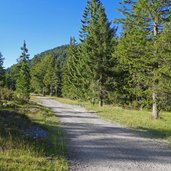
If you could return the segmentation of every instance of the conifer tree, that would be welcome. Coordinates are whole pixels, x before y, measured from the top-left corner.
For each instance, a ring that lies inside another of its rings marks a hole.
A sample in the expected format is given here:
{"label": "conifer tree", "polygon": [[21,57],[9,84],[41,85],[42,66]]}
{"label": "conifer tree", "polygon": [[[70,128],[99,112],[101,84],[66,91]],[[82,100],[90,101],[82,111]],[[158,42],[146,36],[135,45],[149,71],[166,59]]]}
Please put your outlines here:
{"label": "conifer tree", "polygon": [[2,95],[1,91],[2,91],[1,87],[4,86],[5,80],[5,71],[3,67],[4,58],[3,57],[0,51],[0,101],[1,99],[1,93]]}
{"label": "conifer tree", "polygon": [[53,94],[54,89],[53,86],[54,84],[52,83],[56,81],[57,80],[53,78],[54,74],[55,60],[54,56],[49,56],[48,60],[49,58],[49,60],[47,64],[46,65],[46,69],[47,67],[46,73],[43,80],[44,84],[45,85],[47,94],[52,96]]}
{"label": "conifer tree", "polygon": [[171,97],[171,58],[171,22],[169,22],[169,23],[165,25],[163,30],[160,34],[156,40],[155,45],[155,49],[157,49],[157,53],[155,56],[158,60],[158,69],[156,70],[158,82],[157,81],[156,91],[158,96],[157,97],[157,103],[159,112],[162,109],[166,110],[170,110],[170,105],[171,105],[170,101]]}
{"label": "conifer tree", "polygon": [[28,50],[26,46],[26,43],[25,40],[22,48],[21,46],[22,54],[19,59],[19,63],[20,67],[19,74],[16,84],[16,93],[17,99],[21,100],[21,102],[28,102],[30,97],[30,74],[29,57]]}
{"label": "conifer tree", "polygon": [[62,95],[62,68],[61,70],[62,66],[61,61],[59,60],[57,60],[55,64],[55,67],[52,79],[54,80],[53,85],[55,89],[55,94],[57,97],[61,97]]}
{"label": "conifer tree", "polygon": [[122,71],[119,76],[120,76],[120,79],[118,79],[118,83],[120,87],[121,88],[118,87],[119,91],[121,91],[120,95],[122,96],[121,98],[125,104],[134,104],[134,107],[138,107],[141,108],[145,103],[147,92],[146,92],[149,82],[147,79],[148,64],[149,60],[148,58],[150,53],[146,53],[149,52],[150,43],[148,42],[148,38],[147,33],[143,28],[139,29],[134,24],[134,26],[125,32],[120,39],[117,46],[115,53],[112,54],[116,57],[117,57],[119,70]]}
{"label": "conifer tree", "polygon": [[[47,87],[45,86],[44,81],[45,75],[46,75],[48,70],[52,67],[52,75],[49,71],[49,73],[52,77],[53,82],[52,80],[53,95],[61,96],[61,89],[62,83],[61,85],[62,77],[62,71],[63,64],[65,60],[68,47],[68,45],[64,45],[41,53],[34,56],[34,57],[31,61],[31,90],[32,92],[45,95],[45,94],[49,94],[50,90],[49,92],[46,92]],[[51,60],[53,56],[53,62]],[[51,67],[48,66],[51,65]]]}
{"label": "conifer tree", "polygon": [[79,94],[79,81],[77,69],[78,65],[78,50],[75,38],[73,37],[71,37],[70,40],[70,44],[67,55],[67,59],[63,69],[63,78],[62,85],[63,83],[62,89],[62,93],[64,97],[74,98],[72,99],[78,98]]}
{"label": "conifer tree", "polygon": [[[145,57],[143,62],[147,63],[146,67],[147,67],[146,71],[144,74],[146,77],[146,82],[148,82],[148,84],[149,94],[151,91],[152,103],[152,117],[156,119],[159,117],[160,105],[159,107],[160,101],[160,92],[164,90],[160,84],[161,80],[161,75],[164,62],[163,58],[159,58],[159,47],[157,47],[157,40],[162,32],[163,30],[164,25],[169,22],[170,17],[171,3],[169,0],[163,1],[158,0],[154,1],[150,0],[144,0],[132,1],[134,0],[127,1],[123,0],[122,2],[127,5],[131,5],[131,6],[128,11],[126,6],[124,6],[123,10],[120,11],[125,15],[125,17],[122,21],[124,25],[124,31],[125,31],[133,26],[131,25],[136,25],[138,30],[139,29],[144,29],[147,31],[147,35],[149,43],[148,45],[148,49],[146,49],[146,55],[144,53],[140,56],[143,57],[143,55],[147,56],[148,56],[148,60],[147,62]],[[137,67],[140,63],[136,63],[133,67]],[[136,51],[134,51],[135,55]]]}
{"label": "conifer tree", "polygon": [[4,86],[5,80],[5,71],[3,67],[4,59],[0,51],[0,86]]}
{"label": "conifer tree", "polygon": [[51,58],[48,54],[46,55],[45,56],[40,58],[39,56],[39,58],[35,57],[32,61],[31,76],[31,87],[32,91],[36,93],[45,95],[45,89],[44,78],[47,71],[47,70],[49,63],[49,59],[51,59]]}
{"label": "conifer tree", "polygon": [[82,42],[80,48],[80,54],[81,58],[80,67],[82,78],[83,87],[81,88],[85,91],[87,98],[99,98],[99,105],[102,106],[103,104],[103,100],[107,95],[113,83],[112,68],[115,64],[112,58],[112,52],[115,41],[114,36],[116,30],[111,28],[111,25],[106,16],[104,8],[102,4],[99,0],[92,0],[87,2],[87,6],[83,14],[82,27],[80,34],[80,38]]}

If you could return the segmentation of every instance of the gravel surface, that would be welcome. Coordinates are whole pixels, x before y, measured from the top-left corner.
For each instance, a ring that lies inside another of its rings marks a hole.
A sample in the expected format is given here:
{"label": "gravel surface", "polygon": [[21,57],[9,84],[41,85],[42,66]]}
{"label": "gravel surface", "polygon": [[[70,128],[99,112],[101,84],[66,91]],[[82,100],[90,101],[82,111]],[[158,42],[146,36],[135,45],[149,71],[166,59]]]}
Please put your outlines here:
{"label": "gravel surface", "polygon": [[43,101],[42,105],[49,107],[54,111],[61,121],[61,126],[65,133],[65,140],[68,147],[68,159],[70,167],[70,171],[171,171],[171,149],[167,149],[161,142],[156,142],[147,138],[143,138],[136,134],[131,131],[130,129],[122,127],[117,124],[112,124],[109,122],[104,121],[100,119],[93,113],[87,111],[83,108],[79,106],[73,105],[69,105],[65,104],[43,97],[38,97]]}

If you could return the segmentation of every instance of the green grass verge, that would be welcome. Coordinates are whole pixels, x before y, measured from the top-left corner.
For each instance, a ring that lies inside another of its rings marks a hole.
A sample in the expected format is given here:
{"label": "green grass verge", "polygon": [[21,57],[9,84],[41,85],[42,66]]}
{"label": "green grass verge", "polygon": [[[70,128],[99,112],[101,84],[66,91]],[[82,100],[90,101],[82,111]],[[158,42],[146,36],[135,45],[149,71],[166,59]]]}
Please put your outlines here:
{"label": "green grass verge", "polygon": [[160,119],[156,120],[151,119],[151,112],[147,111],[143,111],[131,110],[124,109],[110,105],[105,105],[102,107],[97,106],[99,105],[94,105],[94,106],[88,102],[82,102],[74,100],[67,99],[61,98],[52,98],[64,103],[71,104],[80,105],[84,107],[89,110],[92,110],[96,112],[98,116],[102,117],[104,119],[119,123],[128,127],[132,128],[143,136],[151,138],[154,138],[166,140],[170,142],[171,144],[171,113],[167,112],[161,112],[160,117]]}
{"label": "green grass verge", "polygon": [[[41,106],[28,104],[29,105],[25,105],[19,106],[20,105],[15,106],[15,111],[9,108],[5,110],[0,109],[0,171],[67,171],[68,169],[67,163],[65,159],[65,148],[64,143],[62,137],[62,133],[58,126],[57,126],[59,121],[57,117],[47,108]],[[37,137],[36,133],[32,134],[26,134],[31,131],[33,127],[37,127],[41,129],[46,135]]]}
{"label": "green grass verge", "polygon": [[37,96],[32,95],[30,98],[30,101],[33,102],[41,104],[43,102],[39,99],[35,97]]}

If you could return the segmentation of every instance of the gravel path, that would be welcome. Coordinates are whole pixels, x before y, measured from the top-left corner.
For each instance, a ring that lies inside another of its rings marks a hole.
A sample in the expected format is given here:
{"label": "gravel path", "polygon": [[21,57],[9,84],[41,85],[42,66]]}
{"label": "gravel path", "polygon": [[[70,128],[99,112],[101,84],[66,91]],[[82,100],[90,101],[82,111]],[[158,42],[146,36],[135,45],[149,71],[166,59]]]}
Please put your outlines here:
{"label": "gravel path", "polygon": [[133,133],[127,128],[122,127],[117,124],[112,124],[108,122],[104,121],[100,119],[94,114],[85,110],[84,108],[77,106],[73,105],[69,105],[63,104],[53,100],[43,97],[38,97],[43,101],[42,105],[49,107],[54,111],[61,121],[61,126],[65,133],[68,149],[68,158],[70,166],[70,171],[171,171],[171,149],[166,148],[159,142],[155,142],[149,139],[143,138]]}

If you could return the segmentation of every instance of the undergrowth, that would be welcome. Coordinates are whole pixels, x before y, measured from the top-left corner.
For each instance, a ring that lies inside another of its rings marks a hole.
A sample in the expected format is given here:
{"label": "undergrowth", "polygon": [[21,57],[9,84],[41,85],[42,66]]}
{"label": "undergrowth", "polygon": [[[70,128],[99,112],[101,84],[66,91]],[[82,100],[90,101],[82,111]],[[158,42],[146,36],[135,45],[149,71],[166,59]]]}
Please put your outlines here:
{"label": "undergrowth", "polygon": [[[9,107],[6,109],[1,109],[0,112],[0,171],[64,171],[68,170],[67,163],[65,159],[65,147],[62,138],[62,133],[58,126],[57,127],[58,122],[58,118],[47,108],[35,104],[19,105],[15,104],[15,110]],[[45,134],[45,136],[40,135],[36,135],[36,133],[32,134],[32,128],[36,128],[34,127],[41,129]]]}

